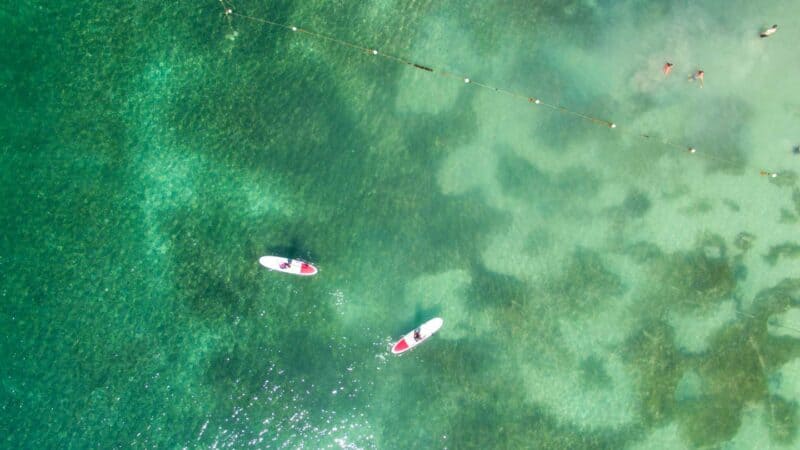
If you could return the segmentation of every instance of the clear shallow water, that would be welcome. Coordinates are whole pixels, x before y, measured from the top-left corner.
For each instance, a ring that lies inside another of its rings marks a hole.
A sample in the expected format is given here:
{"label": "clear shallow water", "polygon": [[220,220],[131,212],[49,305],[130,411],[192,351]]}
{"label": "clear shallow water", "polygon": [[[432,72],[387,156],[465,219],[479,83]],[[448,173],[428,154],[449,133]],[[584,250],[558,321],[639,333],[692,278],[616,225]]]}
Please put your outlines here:
{"label": "clear shallow water", "polygon": [[[236,11],[323,32],[573,108],[620,124],[614,131],[494,93],[301,36],[222,16],[219,2],[12,6],[3,10],[2,147],[2,415],[3,444],[9,447],[115,447],[604,448],[791,448],[797,444],[800,281],[797,272],[800,187],[797,182],[800,94],[794,45],[800,32],[782,19],[800,16],[792,2],[687,4],[574,2],[508,3],[419,2],[400,7],[387,3],[236,3]],[[268,273],[257,265],[258,256],[287,252],[319,263],[320,276],[303,281]],[[436,338],[403,358],[390,357],[387,346],[415,324],[438,314],[446,323]],[[635,134],[646,133],[698,147],[691,156]],[[778,21],[781,30],[767,41],[755,38],[758,28]],[[706,71],[705,88],[684,81],[698,67]],[[666,81],[659,70],[665,59],[677,65]],[[757,175],[761,168],[781,173],[775,180]]]}

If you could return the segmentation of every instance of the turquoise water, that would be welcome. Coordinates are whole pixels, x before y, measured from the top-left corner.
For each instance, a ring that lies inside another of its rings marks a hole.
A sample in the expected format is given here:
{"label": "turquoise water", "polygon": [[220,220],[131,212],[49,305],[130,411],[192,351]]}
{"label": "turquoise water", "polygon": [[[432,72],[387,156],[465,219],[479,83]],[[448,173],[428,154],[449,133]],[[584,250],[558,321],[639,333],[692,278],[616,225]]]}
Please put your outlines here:
{"label": "turquoise water", "polygon": [[[16,3],[0,8],[2,129],[0,255],[2,270],[0,441],[5,448],[726,448],[795,448],[798,444],[800,388],[800,185],[794,145],[800,144],[800,61],[796,57],[800,5],[792,1],[626,2],[571,1],[519,2],[235,2],[235,13],[292,24],[618,123],[614,130],[480,87],[235,16],[228,21],[218,0],[196,2]],[[436,315],[446,322],[439,334],[406,356],[393,357],[389,345],[417,324]],[[268,272],[256,262],[265,253],[310,259],[321,274],[305,280]],[[758,39],[758,30],[777,22],[780,31],[768,39]],[[698,68],[705,71],[704,88],[685,79]],[[660,73],[666,59],[676,64],[669,78]]]}

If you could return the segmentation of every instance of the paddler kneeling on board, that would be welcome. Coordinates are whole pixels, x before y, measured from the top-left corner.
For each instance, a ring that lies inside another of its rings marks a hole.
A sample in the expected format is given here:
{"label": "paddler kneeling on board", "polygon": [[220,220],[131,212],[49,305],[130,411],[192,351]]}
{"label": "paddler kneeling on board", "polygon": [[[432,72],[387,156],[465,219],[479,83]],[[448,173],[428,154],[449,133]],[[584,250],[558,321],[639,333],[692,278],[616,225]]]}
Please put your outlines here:
{"label": "paddler kneeling on board", "polygon": [[420,341],[422,340],[422,336],[420,332],[420,328],[416,329],[415,328],[413,336],[415,340],[416,341]]}
{"label": "paddler kneeling on board", "polygon": [[280,268],[283,269],[287,269],[291,267],[291,263],[292,261],[293,260],[289,259],[285,262],[280,264]]}

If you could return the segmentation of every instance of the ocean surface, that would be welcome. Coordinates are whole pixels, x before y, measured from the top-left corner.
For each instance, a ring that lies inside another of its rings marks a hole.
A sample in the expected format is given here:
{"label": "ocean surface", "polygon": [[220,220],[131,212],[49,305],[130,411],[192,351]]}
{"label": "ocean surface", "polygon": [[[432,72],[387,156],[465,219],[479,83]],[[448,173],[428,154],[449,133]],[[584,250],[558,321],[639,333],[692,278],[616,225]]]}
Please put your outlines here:
{"label": "ocean surface", "polygon": [[[0,6],[0,448],[684,449],[791,449],[800,447],[800,159],[793,151],[800,142],[800,4],[796,0],[624,1],[591,0],[479,1],[238,0],[69,2],[32,0]],[[389,345],[417,325],[437,315],[445,320],[441,332],[406,355],[393,356]],[[303,279],[268,271],[257,260],[268,253],[303,258],[319,266],[319,275]],[[775,22],[780,30],[766,40],[757,34]],[[675,65],[667,77],[661,70],[667,60]],[[261,20],[300,28],[297,33]],[[705,79],[689,80],[700,69]]]}

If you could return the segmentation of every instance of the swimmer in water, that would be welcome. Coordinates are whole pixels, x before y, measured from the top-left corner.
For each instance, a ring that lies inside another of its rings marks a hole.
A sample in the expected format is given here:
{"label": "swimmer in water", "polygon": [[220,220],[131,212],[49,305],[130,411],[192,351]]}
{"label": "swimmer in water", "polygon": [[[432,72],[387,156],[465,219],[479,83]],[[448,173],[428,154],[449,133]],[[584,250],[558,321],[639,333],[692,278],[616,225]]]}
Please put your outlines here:
{"label": "swimmer in water", "polygon": [[663,67],[663,69],[662,69],[665,76],[665,77],[668,76],[672,69],[673,65],[672,63],[668,62],[666,62]]}
{"label": "swimmer in water", "polygon": [[777,31],[778,26],[776,24],[761,33],[760,34],[760,38],[764,38],[768,37],[773,34]]}
{"label": "swimmer in water", "polygon": [[700,70],[699,70],[694,74],[689,77],[689,81],[699,80],[700,84],[701,89],[702,88],[704,84],[704,71]]}

